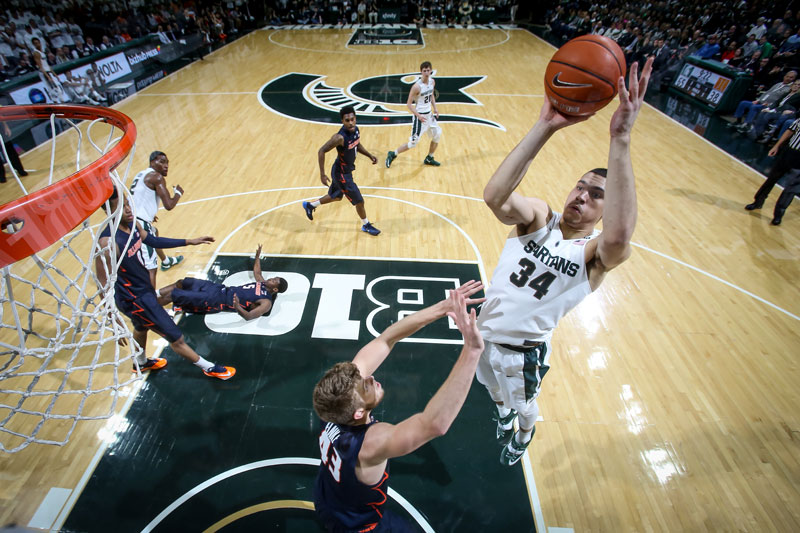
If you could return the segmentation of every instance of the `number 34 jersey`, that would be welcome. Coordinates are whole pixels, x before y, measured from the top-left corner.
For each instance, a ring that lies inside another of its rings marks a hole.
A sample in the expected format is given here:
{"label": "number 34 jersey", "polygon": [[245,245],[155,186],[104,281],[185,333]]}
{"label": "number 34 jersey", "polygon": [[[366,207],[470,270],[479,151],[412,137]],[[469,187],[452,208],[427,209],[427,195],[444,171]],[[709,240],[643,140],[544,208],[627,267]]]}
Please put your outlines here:
{"label": "number 34 jersey", "polygon": [[559,226],[561,213],[553,213],[551,219],[545,226],[530,234],[509,238],[506,242],[493,276],[478,318],[478,326],[484,339],[500,344],[523,345],[525,341],[549,341],[553,330],[560,319],[591,292],[585,260],[585,247],[589,240],[596,237],[598,233],[579,239],[565,240]]}

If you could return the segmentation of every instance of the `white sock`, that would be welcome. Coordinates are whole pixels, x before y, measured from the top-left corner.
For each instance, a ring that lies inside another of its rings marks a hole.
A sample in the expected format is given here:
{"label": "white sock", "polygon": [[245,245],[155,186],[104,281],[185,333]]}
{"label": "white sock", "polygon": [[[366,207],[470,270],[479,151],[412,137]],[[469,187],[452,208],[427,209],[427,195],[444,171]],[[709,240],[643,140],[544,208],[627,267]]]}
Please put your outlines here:
{"label": "white sock", "polygon": [[517,444],[523,445],[527,443],[531,440],[532,436],[533,428],[527,432],[521,428],[517,434],[516,439]]}
{"label": "white sock", "polygon": [[310,202],[310,205],[314,208],[315,208],[322,204],[321,203],[319,200],[315,200],[315,201]]}
{"label": "white sock", "polygon": [[362,218],[364,219],[360,219],[362,220],[362,224],[367,225],[365,224],[369,224],[369,222],[368,218]]}
{"label": "white sock", "polygon": [[505,418],[506,417],[510,414],[511,410],[512,409],[508,408],[501,404],[497,404],[498,413],[501,418]]}
{"label": "white sock", "polygon": [[161,296],[160,290],[158,289],[155,290],[156,296],[160,298]]}
{"label": "white sock", "polygon": [[207,371],[214,367],[214,363],[212,363],[206,360],[202,357],[199,357],[198,361],[192,363],[196,366],[200,367],[202,370]]}
{"label": "white sock", "polygon": [[142,353],[141,353],[137,356],[136,361],[140,367],[145,365],[147,363],[147,359],[146,355],[143,350]]}

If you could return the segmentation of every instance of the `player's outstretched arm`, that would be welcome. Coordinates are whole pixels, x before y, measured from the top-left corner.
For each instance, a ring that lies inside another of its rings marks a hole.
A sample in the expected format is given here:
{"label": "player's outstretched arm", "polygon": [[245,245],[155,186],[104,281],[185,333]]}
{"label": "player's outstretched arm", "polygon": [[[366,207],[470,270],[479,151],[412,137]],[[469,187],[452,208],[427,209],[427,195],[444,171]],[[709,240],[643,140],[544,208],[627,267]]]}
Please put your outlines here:
{"label": "player's outstretched arm", "polygon": [[260,256],[262,248],[262,244],[258,244],[255,254],[253,269],[254,278],[258,282],[266,281],[263,278],[260,261]]}
{"label": "player's outstretched arm", "polygon": [[[396,342],[411,335],[426,325],[431,323],[440,318],[444,317],[449,308],[448,300],[443,300],[404,318],[388,327],[381,335],[362,348],[356,355],[352,362],[359,368],[362,377],[371,376],[383,362],[389,354]],[[484,288],[480,281],[469,281],[451,293],[459,293],[466,299],[467,305],[482,303],[486,298],[468,298]]]}
{"label": "player's outstretched arm", "polygon": [[336,132],[318,151],[318,161],[320,173],[320,179],[324,185],[329,185],[329,178],[325,173],[325,154],[337,146],[343,145],[343,136]]}
{"label": "player's outstretched arm", "polygon": [[631,132],[642,105],[652,69],[653,57],[649,57],[639,77],[638,62],[630,66],[628,88],[625,87],[624,78],[620,77],[618,81],[619,106],[612,117],[610,125],[610,145],[603,215],[603,231],[598,238],[596,256],[605,271],[612,269],[626,260],[631,255],[630,242],[634,231],[637,218],[637,203],[630,149]]}
{"label": "player's outstretched arm", "polygon": [[454,319],[464,338],[464,346],[458,359],[446,380],[429,402],[423,412],[415,415],[396,425],[384,423],[375,424],[368,431],[359,456],[359,462],[362,467],[368,467],[380,464],[387,459],[404,455],[412,452],[429,441],[446,433],[462,407],[472,382],[480,356],[483,350],[483,341],[477,327],[475,310],[467,311],[467,299],[461,291],[452,291],[446,303],[447,314]]}
{"label": "player's outstretched arm", "polygon": [[545,98],[539,118],[533,127],[504,160],[484,188],[484,201],[502,223],[509,225],[529,225],[539,218],[543,224],[549,214],[549,208],[544,201],[534,198],[527,198],[515,192],[528,170],[530,165],[543,146],[557,130],[585,120],[590,116],[574,117],[561,114],[552,106],[549,100]]}

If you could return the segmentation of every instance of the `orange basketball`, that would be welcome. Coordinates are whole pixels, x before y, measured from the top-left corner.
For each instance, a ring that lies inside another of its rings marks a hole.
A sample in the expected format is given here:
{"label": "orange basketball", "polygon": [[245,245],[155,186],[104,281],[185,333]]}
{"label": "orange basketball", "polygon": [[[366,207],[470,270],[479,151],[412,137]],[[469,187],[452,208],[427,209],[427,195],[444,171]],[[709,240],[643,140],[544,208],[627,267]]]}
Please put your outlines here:
{"label": "orange basketball", "polygon": [[545,93],[555,108],[564,114],[581,116],[593,113],[603,108],[617,95],[617,79],[626,74],[626,63],[624,55],[618,44],[609,38],[598,35],[585,35],[570,40],[558,49],[548,64],[545,74]]}

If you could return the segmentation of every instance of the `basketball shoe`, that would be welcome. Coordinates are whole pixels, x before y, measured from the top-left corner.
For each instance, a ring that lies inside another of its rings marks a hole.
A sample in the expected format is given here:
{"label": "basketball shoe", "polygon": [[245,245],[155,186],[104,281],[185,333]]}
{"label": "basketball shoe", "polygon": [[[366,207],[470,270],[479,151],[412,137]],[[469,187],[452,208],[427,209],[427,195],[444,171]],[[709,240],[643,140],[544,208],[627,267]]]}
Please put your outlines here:
{"label": "basketball shoe", "polygon": [[376,236],[381,233],[381,231],[368,222],[367,224],[362,225],[362,226],[361,230],[370,234],[371,235]]}
{"label": "basketball shoe", "polygon": [[[154,358],[152,359],[147,359],[146,363],[139,366],[139,370],[143,373],[145,372],[159,370],[167,365],[167,360],[164,358]],[[136,373],[136,367],[137,366],[133,365],[132,371]]]}
{"label": "basketball shoe", "polygon": [[524,444],[519,444],[516,439],[518,432],[514,432],[513,436],[501,451],[500,460],[501,464],[508,466],[514,465],[521,459],[530,443],[535,432],[535,428],[534,426],[531,437],[531,440]]}
{"label": "basketball shoe", "polygon": [[305,211],[306,215],[309,220],[313,220],[313,211],[316,209],[309,203],[311,202],[303,201],[302,206]]}
{"label": "basketball shoe", "polygon": [[428,155],[424,160],[423,164],[433,166],[440,166],[440,162],[439,162],[434,159],[432,155]]}
{"label": "basketball shoe", "polygon": [[495,418],[497,421],[496,435],[497,441],[501,446],[505,446],[509,441],[509,440],[514,433],[513,422],[517,415],[517,412],[513,409],[511,409],[509,414],[505,417],[501,417],[497,411],[495,414]]}
{"label": "basketball shoe", "polygon": [[171,257],[167,256],[165,260],[161,262],[161,270],[164,271],[168,270],[172,267],[178,264],[183,261],[184,257],[185,256],[179,255]]}
{"label": "basketball shoe", "polygon": [[397,154],[393,151],[389,151],[386,158],[385,163],[386,168],[390,168],[391,165],[393,161],[397,156]]}
{"label": "basketball shoe", "polygon": [[222,366],[216,364],[211,368],[202,372],[209,377],[214,377],[223,380],[227,380],[234,376],[237,370],[233,367]]}

